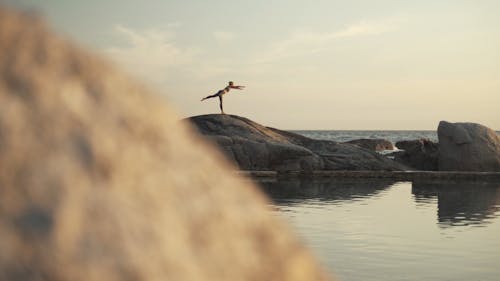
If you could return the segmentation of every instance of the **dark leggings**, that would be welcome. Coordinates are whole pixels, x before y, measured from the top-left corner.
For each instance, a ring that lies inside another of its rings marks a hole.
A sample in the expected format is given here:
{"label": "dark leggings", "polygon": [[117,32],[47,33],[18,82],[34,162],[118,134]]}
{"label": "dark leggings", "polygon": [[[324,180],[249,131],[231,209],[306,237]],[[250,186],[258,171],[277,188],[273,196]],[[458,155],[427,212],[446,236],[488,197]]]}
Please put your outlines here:
{"label": "dark leggings", "polygon": [[213,98],[219,96],[219,93],[215,93],[217,94],[210,95],[204,98],[205,99]]}
{"label": "dark leggings", "polygon": [[216,93],[216,94],[208,96],[203,99],[206,99],[213,98],[218,96],[219,97],[221,113],[224,113],[223,108],[223,95],[220,91]]}

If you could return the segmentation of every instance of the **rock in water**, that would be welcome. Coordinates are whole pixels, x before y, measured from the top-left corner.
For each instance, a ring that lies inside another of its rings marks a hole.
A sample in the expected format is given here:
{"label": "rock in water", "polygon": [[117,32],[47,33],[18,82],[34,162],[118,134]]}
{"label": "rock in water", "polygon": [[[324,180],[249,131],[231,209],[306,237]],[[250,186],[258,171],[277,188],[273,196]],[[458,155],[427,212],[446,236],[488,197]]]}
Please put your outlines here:
{"label": "rock in water", "polygon": [[293,133],[263,126],[245,118],[233,115],[212,114],[192,117],[189,119],[205,137],[213,141],[219,146],[229,159],[236,163],[242,170],[266,170],[289,171],[334,170],[404,170],[406,167],[374,152],[359,147],[355,145],[323,140],[315,140]]}
{"label": "rock in water", "polygon": [[431,171],[438,171],[438,163],[439,145],[427,139],[420,139],[416,140],[410,140],[400,141],[396,143],[396,147],[405,151],[398,151],[393,154],[395,161],[399,162],[410,167],[414,168],[418,170]]}
{"label": "rock in water", "polygon": [[20,281],[49,280],[178,280],[326,280],[325,275],[306,249],[301,246],[288,228],[269,212],[267,199],[251,184],[233,176],[230,167],[221,156],[195,136],[162,101],[100,59],[51,34],[41,21],[0,7],[0,280]]}
{"label": "rock in water", "polygon": [[441,121],[438,127],[439,149],[439,170],[446,171],[500,171],[500,139],[495,131],[482,125],[474,123],[450,123],[445,121]]}
{"label": "rock in water", "polygon": [[381,139],[354,139],[356,140],[347,141],[346,143],[352,144],[374,151],[394,150],[394,145],[389,140]]}

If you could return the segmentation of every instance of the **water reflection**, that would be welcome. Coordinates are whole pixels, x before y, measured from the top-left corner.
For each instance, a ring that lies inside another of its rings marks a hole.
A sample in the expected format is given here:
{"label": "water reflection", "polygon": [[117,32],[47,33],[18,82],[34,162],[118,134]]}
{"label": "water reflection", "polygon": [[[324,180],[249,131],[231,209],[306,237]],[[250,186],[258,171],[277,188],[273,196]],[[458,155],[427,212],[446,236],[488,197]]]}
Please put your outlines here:
{"label": "water reflection", "polygon": [[359,200],[373,196],[395,183],[394,181],[362,181],[358,180],[328,179],[313,179],[303,178],[301,179],[287,179],[276,181],[259,182],[263,190],[277,205],[286,204],[286,205],[300,203],[307,200],[316,199],[322,202],[329,202]]}
{"label": "water reflection", "polygon": [[405,182],[354,180],[308,179],[290,180],[261,182],[262,189],[274,200],[276,214],[287,219],[297,232],[318,256],[323,263],[338,276],[339,280],[361,281],[382,280],[391,281],[414,280],[497,280],[500,275],[500,251],[500,240],[497,235],[500,231],[500,183],[477,183]]}
{"label": "water reflection", "polygon": [[500,210],[500,183],[490,183],[464,182],[460,183],[454,182],[413,182],[412,187],[412,193],[417,203],[424,204],[437,198],[437,210],[438,222],[441,227],[473,225],[481,225],[490,222],[490,219],[494,217],[495,212]]}
{"label": "water reflection", "polygon": [[[422,181],[416,181],[412,183],[411,193],[418,206],[429,206],[437,204],[437,219],[440,227],[461,226],[481,226],[489,222],[500,209],[500,183],[456,182]],[[313,205],[312,199],[317,204],[335,204],[345,202],[364,200],[378,195],[383,191],[394,185],[395,181],[379,180],[333,179],[325,179],[297,178],[268,181],[260,181],[259,184],[264,192],[279,206],[289,206],[306,202]]]}

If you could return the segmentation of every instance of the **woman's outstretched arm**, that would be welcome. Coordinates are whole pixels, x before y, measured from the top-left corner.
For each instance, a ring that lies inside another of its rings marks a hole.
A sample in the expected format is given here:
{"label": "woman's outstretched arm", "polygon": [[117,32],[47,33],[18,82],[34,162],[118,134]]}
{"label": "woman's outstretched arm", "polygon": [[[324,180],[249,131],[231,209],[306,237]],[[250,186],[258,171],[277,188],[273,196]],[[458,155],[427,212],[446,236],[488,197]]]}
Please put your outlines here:
{"label": "woman's outstretched arm", "polygon": [[231,87],[229,88],[241,90],[245,88],[245,86],[237,86],[233,85],[228,87]]}

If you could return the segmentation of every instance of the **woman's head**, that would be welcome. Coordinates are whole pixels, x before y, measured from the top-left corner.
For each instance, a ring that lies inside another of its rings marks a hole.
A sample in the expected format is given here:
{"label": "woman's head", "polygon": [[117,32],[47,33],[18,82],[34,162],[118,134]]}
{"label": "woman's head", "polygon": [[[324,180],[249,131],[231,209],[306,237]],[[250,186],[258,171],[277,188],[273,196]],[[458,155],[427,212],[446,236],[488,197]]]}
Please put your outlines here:
{"label": "woman's head", "polygon": [[233,86],[233,81],[229,81],[228,84],[231,86]]}

